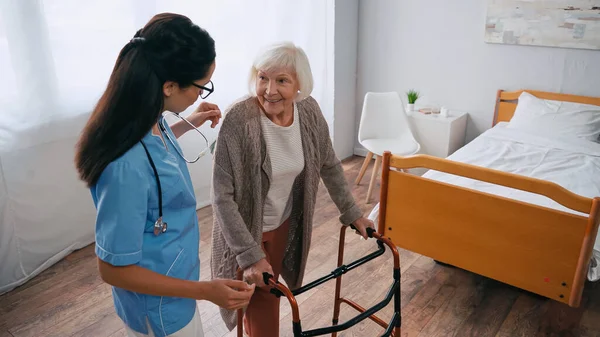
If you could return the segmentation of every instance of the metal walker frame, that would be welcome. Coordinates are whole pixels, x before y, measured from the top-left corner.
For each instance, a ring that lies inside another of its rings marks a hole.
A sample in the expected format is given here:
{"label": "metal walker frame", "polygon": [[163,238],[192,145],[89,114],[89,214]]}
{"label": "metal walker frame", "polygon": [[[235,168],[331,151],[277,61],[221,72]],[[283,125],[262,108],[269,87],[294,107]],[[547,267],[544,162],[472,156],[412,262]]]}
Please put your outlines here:
{"label": "metal walker frame", "polygon": [[[330,334],[335,337],[338,332],[346,330],[368,318],[386,329],[381,337],[400,337],[401,333],[400,272],[400,262],[398,250],[391,240],[384,237],[371,228],[367,229],[368,237],[377,239],[378,250],[347,265],[343,264],[344,245],[347,226],[341,226],[338,255],[338,267],[329,274],[293,291],[280,283],[267,273],[263,274],[264,282],[272,287],[270,291],[273,295],[278,297],[285,296],[290,304],[292,310],[293,328],[294,337],[302,337],[319,336]],[[352,301],[340,296],[341,286],[341,276],[351,270],[371,260],[384,254],[386,245],[391,249],[394,258],[393,283],[384,299],[367,309]],[[311,289],[332,279],[336,279],[336,287],[332,326],[303,331],[297,302],[295,297]],[[338,324],[341,303],[348,305],[361,313],[342,324]],[[394,313],[391,320],[388,324],[374,314],[389,304],[394,298]],[[237,309],[237,337],[243,337],[243,309]],[[241,280],[243,275],[242,271],[238,270],[238,279]],[[351,224],[352,229],[357,230]]]}

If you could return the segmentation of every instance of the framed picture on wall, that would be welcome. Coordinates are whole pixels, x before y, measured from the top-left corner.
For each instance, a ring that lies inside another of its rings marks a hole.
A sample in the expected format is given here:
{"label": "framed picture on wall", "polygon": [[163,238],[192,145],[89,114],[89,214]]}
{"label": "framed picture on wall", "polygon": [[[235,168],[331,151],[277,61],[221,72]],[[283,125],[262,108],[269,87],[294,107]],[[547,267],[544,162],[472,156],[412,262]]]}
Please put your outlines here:
{"label": "framed picture on wall", "polygon": [[526,1],[520,0],[488,0],[485,34],[485,42],[505,44],[543,46],[567,48],[600,50],[600,0],[530,0]]}

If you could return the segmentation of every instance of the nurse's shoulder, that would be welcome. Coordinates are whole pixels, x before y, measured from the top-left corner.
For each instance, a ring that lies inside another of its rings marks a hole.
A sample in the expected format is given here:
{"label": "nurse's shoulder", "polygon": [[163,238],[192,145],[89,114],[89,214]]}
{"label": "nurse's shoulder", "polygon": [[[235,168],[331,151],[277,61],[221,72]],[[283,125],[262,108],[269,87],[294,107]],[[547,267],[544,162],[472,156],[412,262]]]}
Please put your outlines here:
{"label": "nurse's shoulder", "polygon": [[149,173],[148,169],[149,163],[146,153],[142,144],[139,142],[134,145],[122,155],[118,157],[107,165],[100,176],[94,187],[98,187],[98,185],[111,184],[122,184],[129,185],[134,180],[139,183],[146,180]]}

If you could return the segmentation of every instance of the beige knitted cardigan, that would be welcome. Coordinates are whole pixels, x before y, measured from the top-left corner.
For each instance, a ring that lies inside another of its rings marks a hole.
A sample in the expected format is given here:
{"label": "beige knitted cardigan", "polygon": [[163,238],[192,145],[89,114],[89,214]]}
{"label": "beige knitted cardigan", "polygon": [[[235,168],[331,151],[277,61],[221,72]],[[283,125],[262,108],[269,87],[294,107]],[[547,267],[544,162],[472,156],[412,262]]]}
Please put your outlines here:
{"label": "beige knitted cardigan", "polygon": [[[260,124],[261,111],[255,97],[247,97],[233,104],[225,113],[215,149],[212,191],[213,213],[214,220],[213,227],[211,263],[212,278],[235,279],[237,267],[245,268],[265,257],[261,247],[264,202],[270,185],[271,175],[271,166]],[[356,204],[344,176],[341,164],[334,152],[327,123],[315,99],[309,97],[297,103],[305,163],[304,169],[295,181],[292,190],[293,202],[287,247],[284,256],[281,276],[291,289],[301,287],[311,240],[312,222],[319,182],[321,178],[340,213],[340,222],[348,226],[363,215]],[[236,313],[222,308],[221,316],[230,331],[236,327]]]}

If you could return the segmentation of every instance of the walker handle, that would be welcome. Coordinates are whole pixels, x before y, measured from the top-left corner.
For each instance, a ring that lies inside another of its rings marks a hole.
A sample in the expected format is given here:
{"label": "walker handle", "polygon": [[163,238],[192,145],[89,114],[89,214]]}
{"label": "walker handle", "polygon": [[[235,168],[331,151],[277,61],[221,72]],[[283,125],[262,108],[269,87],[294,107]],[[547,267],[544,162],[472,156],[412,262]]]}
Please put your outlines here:
{"label": "walker handle", "polygon": [[269,279],[273,278],[273,274],[272,276],[271,274],[267,272],[263,272],[263,280],[266,285],[269,285]]}
{"label": "walker handle", "polygon": [[272,287],[269,291],[269,292],[277,297],[285,296],[287,297],[286,293],[284,293],[284,288],[288,292],[290,296],[293,296],[293,293],[291,291],[281,284],[276,280],[275,280],[274,276],[264,271],[263,276],[263,280],[266,285],[271,285]]}
{"label": "walker handle", "polygon": [[[368,237],[371,238],[373,238],[373,234],[375,231],[373,228],[369,227],[366,228],[366,229]],[[356,231],[358,229],[352,224],[349,226],[354,230]]]}

